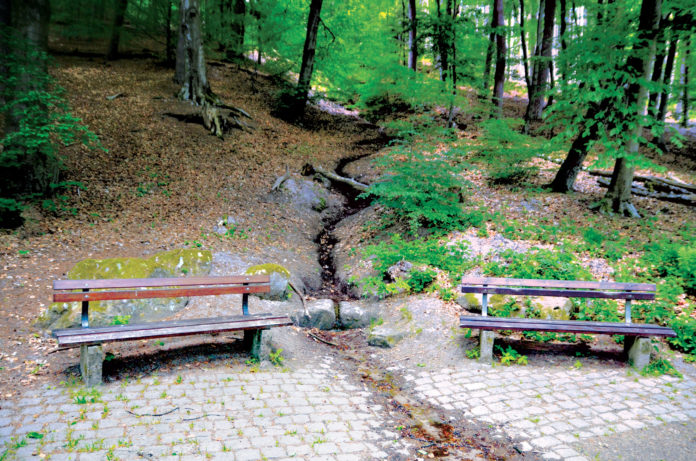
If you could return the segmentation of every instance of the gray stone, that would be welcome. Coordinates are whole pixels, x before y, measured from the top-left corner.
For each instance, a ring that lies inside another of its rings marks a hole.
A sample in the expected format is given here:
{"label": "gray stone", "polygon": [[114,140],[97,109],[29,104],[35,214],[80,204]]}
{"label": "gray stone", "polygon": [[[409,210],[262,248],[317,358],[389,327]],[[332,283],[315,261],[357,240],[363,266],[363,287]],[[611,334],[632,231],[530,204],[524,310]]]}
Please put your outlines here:
{"label": "gray stone", "polygon": [[379,347],[391,348],[400,341],[405,338],[408,332],[405,328],[400,328],[394,325],[382,325],[374,327],[369,333],[367,341],[369,345]]}
{"label": "gray stone", "polygon": [[387,269],[387,273],[393,282],[399,279],[409,278],[409,272],[413,269],[413,264],[405,260],[401,260]]}
{"label": "gray stone", "polygon": [[343,328],[347,329],[362,328],[369,326],[371,322],[379,317],[377,313],[376,309],[367,307],[362,303],[345,301],[341,301],[339,304],[339,325]]}
{"label": "gray stone", "polygon": [[292,177],[284,181],[280,188],[281,192],[296,209],[309,209],[320,212],[327,208],[329,197],[328,191],[312,180],[297,180]]}
{"label": "gray stone", "polygon": [[650,361],[650,357],[652,349],[650,338],[642,337],[626,336],[624,340],[624,349],[627,354],[629,363],[638,370],[642,370]]}
{"label": "gray stone", "polygon": [[102,367],[105,354],[101,345],[81,346],[80,369],[85,386],[91,387],[102,384]]}
{"label": "gray stone", "polygon": [[493,359],[493,346],[495,338],[495,332],[493,331],[482,330],[480,333],[480,354],[479,361],[482,363],[492,363]]}
{"label": "gray stone", "polygon": [[336,324],[336,319],[335,304],[333,300],[329,299],[320,299],[307,302],[308,317],[303,311],[297,311],[291,314],[291,318],[296,325],[308,328],[316,328],[322,330],[326,330],[333,329]]}

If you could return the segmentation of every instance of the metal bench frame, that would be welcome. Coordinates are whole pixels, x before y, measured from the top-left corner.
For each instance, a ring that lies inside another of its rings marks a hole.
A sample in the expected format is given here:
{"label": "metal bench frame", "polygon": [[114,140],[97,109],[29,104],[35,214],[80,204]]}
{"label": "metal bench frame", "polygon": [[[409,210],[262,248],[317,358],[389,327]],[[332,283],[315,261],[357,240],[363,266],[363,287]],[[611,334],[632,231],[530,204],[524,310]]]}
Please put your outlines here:
{"label": "metal bench frame", "polygon": [[[654,284],[580,281],[520,279],[475,277],[463,277],[461,288],[462,293],[482,293],[482,316],[460,316],[460,328],[480,329],[480,361],[492,362],[495,330],[563,332],[586,334],[616,334],[625,335],[624,347],[630,363],[637,368],[641,369],[649,362],[651,349],[649,338],[653,336],[673,337],[677,335],[671,328],[655,325],[631,323],[631,304],[633,300],[654,300],[656,288]],[[497,294],[521,296],[546,296],[576,298],[625,299],[625,323],[515,318],[488,317],[488,298],[488,294]]]}
{"label": "metal bench frame", "polygon": [[[104,354],[101,343],[237,331],[244,331],[244,343],[249,347],[252,357],[261,360],[263,332],[272,327],[292,325],[289,316],[266,313],[260,314],[250,314],[248,308],[249,294],[270,292],[270,276],[266,275],[248,276],[198,277],[135,279],[68,280],[54,280],[53,302],[81,302],[81,327],[55,330],[51,333],[57,340],[59,348],[81,347],[80,369],[85,383],[90,386],[101,383]],[[133,324],[93,327],[89,326],[89,305],[90,301],[191,297],[242,293],[242,315]]]}

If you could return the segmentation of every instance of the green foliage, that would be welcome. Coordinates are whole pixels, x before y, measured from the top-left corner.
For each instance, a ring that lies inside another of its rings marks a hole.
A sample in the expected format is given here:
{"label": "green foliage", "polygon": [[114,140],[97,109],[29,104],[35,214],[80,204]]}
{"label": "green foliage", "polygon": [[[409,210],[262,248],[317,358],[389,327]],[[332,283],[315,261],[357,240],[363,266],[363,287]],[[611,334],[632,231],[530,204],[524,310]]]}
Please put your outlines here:
{"label": "green foliage", "polygon": [[512,346],[508,346],[504,351],[501,346],[496,346],[497,350],[502,354],[500,360],[502,365],[508,366],[514,364],[523,365],[527,365],[528,361],[527,356],[519,354]]}
{"label": "green foliage", "polygon": [[580,299],[576,304],[575,314],[574,314],[576,320],[608,322],[617,322],[622,321],[622,316],[619,315],[617,302],[610,299],[592,299],[589,303],[582,299]]}
{"label": "green foliage", "polygon": [[58,86],[46,69],[48,58],[46,54],[37,50],[25,39],[14,36],[6,30],[0,30],[1,39],[9,44],[12,52],[3,57],[3,64],[7,70],[0,77],[0,113],[5,114],[6,135],[0,140],[0,172],[5,179],[0,185],[0,227],[9,222],[16,225],[18,214],[24,202],[44,195],[61,186],[57,181],[57,175],[61,166],[59,155],[59,146],[79,142],[91,147],[99,146],[96,136],[81,124],[81,120],[71,115],[64,97],[64,90]]}
{"label": "green foliage", "polygon": [[677,338],[669,338],[668,341],[674,346],[684,351],[689,354],[696,354],[696,320],[688,313],[684,313],[673,320],[670,325],[677,334]]}
{"label": "green foliage", "polygon": [[466,357],[470,359],[476,359],[480,358],[480,349],[478,347],[471,349],[467,349],[465,352]]}
{"label": "green foliage", "polygon": [[282,366],[285,360],[282,354],[283,350],[282,348],[269,352],[269,359],[271,363],[275,366]]}
{"label": "green foliage", "polygon": [[551,152],[550,143],[520,133],[521,120],[515,119],[491,119],[482,123],[483,134],[480,139],[481,143],[476,152],[476,156],[488,165],[488,174],[490,181],[494,184],[518,184],[527,180],[538,172],[538,167],[529,164],[535,156]]}
{"label": "green foliage", "polygon": [[447,230],[461,227],[465,220],[461,204],[465,190],[465,184],[456,174],[461,170],[452,163],[445,153],[436,151],[432,145],[415,144],[401,141],[388,154],[380,158],[376,163],[387,172],[380,180],[372,184],[367,195],[375,197],[375,201],[393,212],[398,219],[409,223],[412,231],[424,227]]}
{"label": "green foliage", "polygon": [[504,277],[534,279],[579,280],[591,280],[592,277],[588,270],[578,263],[572,252],[560,250],[538,249],[522,253],[517,253],[511,250],[507,250],[500,254],[503,263],[495,262],[485,263],[484,272],[488,275],[496,277]]}
{"label": "green foliage", "polygon": [[680,378],[683,378],[683,376],[672,364],[669,360],[662,358],[658,358],[647,365],[639,372],[643,376],[659,376],[667,374],[668,375]]}
{"label": "green foliage", "polygon": [[677,266],[676,271],[683,281],[683,286],[687,294],[696,295],[696,244],[689,247],[683,247],[678,250],[677,255]]}
{"label": "green foliage", "polygon": [[125,325],[129,324],[131,317],[130,315],[116,315],[112,320],[112,325]]}
{"label": "green foliage", "polygon": [[435,278],[437,274],[434,270],[427,268],[424,270],[413,270],[409,273],[409,277],[407,282],[412,292],[417,293],[423,292],[426,287],[432,283]]}

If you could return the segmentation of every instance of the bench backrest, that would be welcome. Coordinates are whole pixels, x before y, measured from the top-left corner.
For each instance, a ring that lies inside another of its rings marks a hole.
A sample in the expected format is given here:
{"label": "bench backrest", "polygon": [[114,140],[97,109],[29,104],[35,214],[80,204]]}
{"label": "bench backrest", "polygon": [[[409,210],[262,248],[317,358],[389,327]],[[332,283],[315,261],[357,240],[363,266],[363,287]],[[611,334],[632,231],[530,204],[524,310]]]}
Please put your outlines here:
{"label": "bench backrest", "polygon": [[546,296],[613,299],[638,300],[651,300],[655,298],[656,285],[644,283],[631,283],[579,281],[498,278],[488,277],[462,277],[461,292],[466,293],[499,294],[529,296]]}
{"label": "bench backrest", "polygon": [[[250,275],[248,276],[228,276],[126,279],[74,280],[56,280],[53,284],[54,291],[53,298],[54,302],[76,302],[131,299],[184,297],[229,294],[246,294],[270,292],[270,275]],[[83,292],[74,292],[81,289]]]}

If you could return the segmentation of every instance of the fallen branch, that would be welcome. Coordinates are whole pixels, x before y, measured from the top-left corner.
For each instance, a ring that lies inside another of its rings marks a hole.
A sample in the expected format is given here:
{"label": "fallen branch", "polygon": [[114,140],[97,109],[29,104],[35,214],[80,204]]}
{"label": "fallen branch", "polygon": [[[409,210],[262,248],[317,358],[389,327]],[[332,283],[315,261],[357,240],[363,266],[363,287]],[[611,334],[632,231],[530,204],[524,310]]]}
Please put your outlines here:
{"label": "fallen branch", "polygon": [[362,183],[351,178],[341,176],[336,173],[328,171],[320,167],[315,167],[309,164],[305,164],[301,172],[305,175],[310,175],[316,173],[322,175],[330,180],[348,185],[359,191],[363,192],[367,192],[369,188],[369,185]]}
{"label": "fallen branch", "polygon": [[[631,192],[633,195],[640,196],[687,205],[690,206],[696,206],[696,194],[663,192],[652,191],[640,186],[633,185]],[[601,186],[608,187],[610,184],[610,180],[603,177],[598,178],[598,182]]]}
{"label": "fallen branch", "polygon": [[284,174],[276,179],[271,189],[271,193],[279,189],[282,184],[290,177],[289,167],[286,164],[286,169],[285,174]]}
{"label": "fallen branch", "polygon": [[316,340],[326,344],[329,345],[336,347],[341,347],[337,344],[333,343],[318,336],[310,332],[307,332],[307,335],[311,337]]}
{"label": "fallen branch", "polygon": [[[650,183],[665,187],[671,188],[677,192],[680,188],[685,193],[691,192],[696,193],[696,185],[681,182],[669,179],[652,176],[634,175],[634,181],[645,182],[646,184]],[[613,173],[599,170],[591,170],[588,174],[595,176],[611,178],[612,174]]]}

